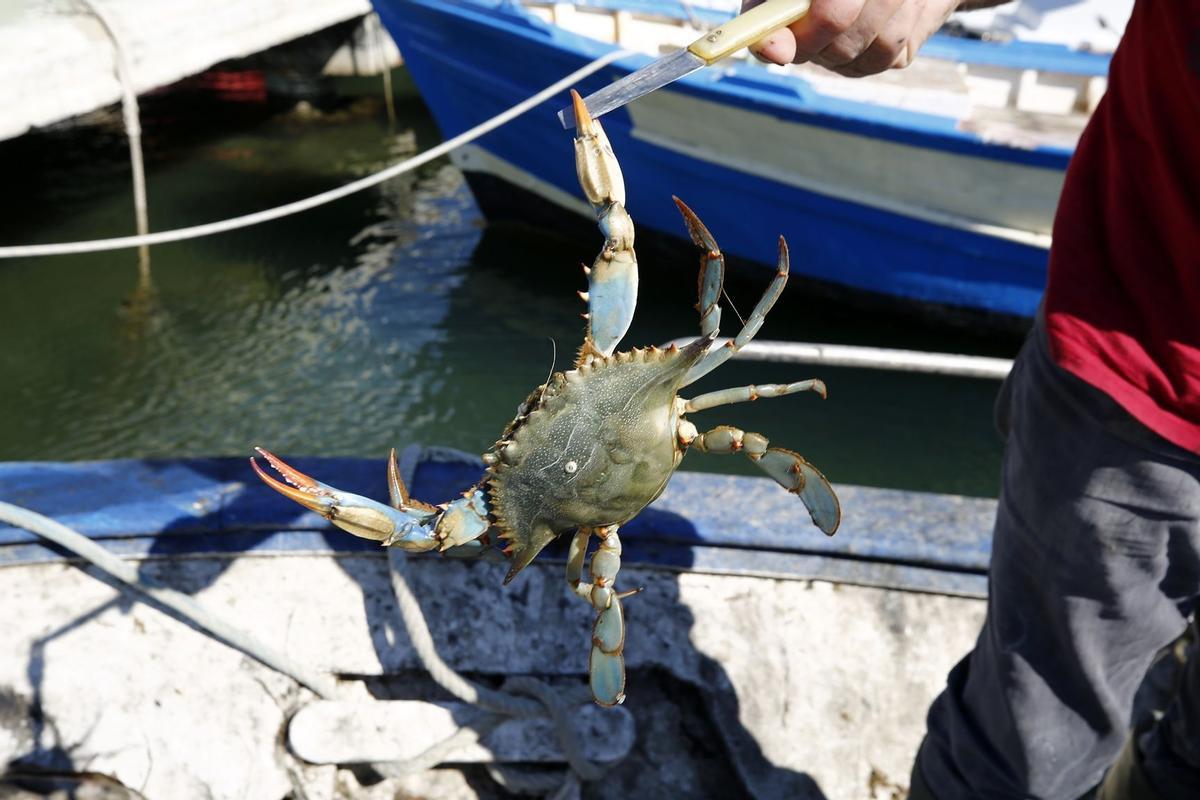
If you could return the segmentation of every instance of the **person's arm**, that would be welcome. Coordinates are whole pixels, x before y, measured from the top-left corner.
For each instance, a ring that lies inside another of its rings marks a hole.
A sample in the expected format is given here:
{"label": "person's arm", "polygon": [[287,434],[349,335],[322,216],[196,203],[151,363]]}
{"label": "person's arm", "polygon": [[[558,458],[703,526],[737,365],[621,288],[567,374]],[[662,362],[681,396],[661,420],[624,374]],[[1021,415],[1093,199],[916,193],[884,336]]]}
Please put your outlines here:
{"label": "person's arm", "polygon": [[[749,49],[762,60],[779,64],[812,62],[845,76],[859,77],[909,65],[924,42],[957,10],[973,10],[1002,4],[1009,0],[812,0],[808,14],[798,22],[761,40]],[[763,0],[743,0],[743,11],[758,4]]]}

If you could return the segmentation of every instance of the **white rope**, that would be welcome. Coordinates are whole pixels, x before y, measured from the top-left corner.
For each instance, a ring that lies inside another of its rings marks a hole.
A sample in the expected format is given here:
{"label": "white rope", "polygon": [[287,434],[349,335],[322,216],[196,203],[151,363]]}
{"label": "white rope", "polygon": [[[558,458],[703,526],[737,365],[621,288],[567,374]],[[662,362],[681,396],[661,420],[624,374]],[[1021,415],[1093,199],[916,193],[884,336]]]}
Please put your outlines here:
{"label": "white rope", "polygon": [[0,258],[10,258],[87,253],[166,243],[207,236],[247,227],[302,212],[353,194],[410,171],[486,134],[551,98],[616,60],[629,54],[628,50],[616,50],[603,55],[518,104],[482,123],[410,159],[348,184],[296,202],[230,219],[146,235],[74,242],[0,247]]}
{"label": "white rope", "polygon": [[137,568],[117,557],[95,542],[57,521],[32,511],[0,501],[0,521],[28,530],[62,547],[87,561],[155,604],[165,607],[220,640],[254,658],[268,667],[291,677],[323,698],[332,699],[335,693],[335,683],[330,676],[309,671],[249,634],[208,611],[191,596],[169,588],[148,585],[139,577]]}
{"label": "white rope", "polygon": [[385,762],[371,762],[371,767],[385,777],[394,778],[422,773],[452,760],[463,749],[479,743],[505,720],[505,716],[492,714],[472,721],[446,738],[436,743],[421,753],[405,760]]}
{"label": "white rope", "polygon": [[[477,742],[507,717],[525,718],[550,717],[570,767],[567,773],[530,773],[510,768],[496,768],[493,777],[516,792],[571,796],[581,780],[597,780],[607,772],[607,766],[588,762],[571,723],[571,709],[588,701],[585,690],[558,690],[532,677],[509,678],[501,692],[483,687],[459,675],[440,658],[420,606],[403,575],[406,559],[401,553],[389,551],[392,581],[402,619],[419,660],[435,682],[460,699],[491,712],[409,760],[372,764],[386,777],[419,773],[451,759],[458,750]],[[130,590],[265,665],[295,680],[326,700],[335,698],[336,685],[331,676],[310,671],[206,609],[191,596],[170,588],[149,585],[138,574],[138,569],[87,537],[50,518],[0,500],[0,522],[26,529],[73,553],[127,586]]]}
{"label": "white rope", "polygon": [[[580,781],[597,780],[607,773],[609,765],[594,764],[586,759],[571,722],[572,708],[590,701],[587,690],[581,688],[563,691],[530,676],[509,678],[500,691],[487,688],[467,679],[452,669],[439,654],[420,605],[406,579],[408,557],[396,548],[388,548],[391,578],[399,612],[419,660],[434,681],[458,699],[492,712],[518,718],[547,717],[552,721],[569,766],[567,773],[531,773],[518,769],[493,767],[489,771],[493,778],[512,791],[570,797]],[[448,741],[431,748],[429,752],[445,759],[456,745]],[[383,771],[408,769],[406,764],[375,765]],[[465,734],[464,743],[472,740]]]}
{"label": "white rope", "polygon": [[531,698],[517,697],[476,684],[454,671],[440,656],[418,600],[412,592],[404,575],[407,562],[399,548],[388,548],[388,554],[392,583],[401,617],[420,662],[435,682],[459,700],[493,712],[524,718],[545,717],[545,710],[539,702]]}
{"label": "white rope", "polygon": [[[1007,359],[895,349],[799,342],[771,341],[751,341],[734,355],[736,359],[782,363],[800,363],[842,367],[883,369],[962,377],[1004,379],[1010,371],[1013,362]],[[670,341],[664,347],[673,345],[681,347],[694,340],[690,337]],[[718,338],[713,345],[714,350],[724,345],[730,339]]]}
{"label": "white rope", "polygon": [[[496,778],[512,788],[534,793],[567,792],[579,780],[595,780],[606,774],[606,767],[587,761],[570,721],[572,708],[587,701],[584,691],[561,691],[531,677],[509,678],[502,692],[486,688],[459,675],[440,658],[419,604],[404,578],[405,556],[389,550],[392,580],[401,616],[420,662],[438,684],[461,700],[492,712],[413,758],[400,761],[373,764],[383,775],[394,776],[424,771],[446,761],[462,748],[477,742],[505,718],[550,717],[570,766],[568,773],[525,773],[511,769],[499,770]],[[138,574],[138,569],[87,537],[50,518],[0,500],[0,522],[26,529],[73,553],[124,584],[129,589],[269,667],[288,676],[327,700],[335,696],[336,684],[330,676],[312,672],[201,606],[193,597],[173,589],[149,585]]]}
{"label": "white rope", "polygon": [[[141,138],[140,114],[131,66],[127,58],[121,37],[118,33],[118,26],[107,10],[91,0],[79,0],[89,13],[96,18],[109,37],[113,45],[115,70],[122,90],[122,112],[129,148],[134,197],[135,218],[138,235],[144,236],[149,234],[148,209]],[[149,263],[149,248],[144,244],[139,247],[139,266],[144,276],[148,275]]]}

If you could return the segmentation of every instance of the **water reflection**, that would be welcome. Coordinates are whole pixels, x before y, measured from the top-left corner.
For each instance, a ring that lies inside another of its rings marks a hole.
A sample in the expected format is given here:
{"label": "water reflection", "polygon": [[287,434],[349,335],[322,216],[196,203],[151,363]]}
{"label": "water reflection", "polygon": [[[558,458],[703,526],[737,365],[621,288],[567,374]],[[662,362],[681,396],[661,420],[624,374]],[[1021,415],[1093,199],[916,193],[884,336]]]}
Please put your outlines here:
{"label": "water reflection", "polygon": [[[520,401],[548,374],[553,338],[562,369],[582,339],[580,262],[591,262],[601,238],[591,223],[485,225],[460,174],[443,160],[369,191],[298,216],[216,237],[155,247],[152,281],[139,281],[133,251],[0,263],[0,332],[12,346],[0,349],[1,460],[242,455],[257,443],[287,454],[381,456],[389,447],[427,442],[479,453],[495,440]],[[789,398],[705,412],[697,425],[733,424],[803,452],[835,481],[978,494],[993,494],[1000,450],[990,423],[993,382],[731,362],[695,388],[699,392],[729,386],[821,376],[830,385],[830,399]],[[360,102],[328,114],[274,114],[168,148],[169,130],[147,138],[152,227],[159,230],[223,218],[295,200],[376,170],[437,142],[426,112],[411,102],[400,106],[401,131],[389,136],[382,110]],[[0,145],[0,160],[29,162],[0,216],[0,241],[67,241],[126,233],[128,199],[123,150],[101,136],[89,159],[70,158],[77,179],[40,156]],[[787,293],[762,330],[766,338],[846,342],[1009,355],[1017,343],[920,328],[815,300],[800,289]],[[643,300],[626,343],[647,346],[695,332],[695,254],[688,248],[639,241]],[[734,301],[744,312],[756,302],[764,282],[753,276],[729,282]],[[753,474],[749,464],[691,456],[684,468]],[[87,131],[66,142],[91,141]]]}

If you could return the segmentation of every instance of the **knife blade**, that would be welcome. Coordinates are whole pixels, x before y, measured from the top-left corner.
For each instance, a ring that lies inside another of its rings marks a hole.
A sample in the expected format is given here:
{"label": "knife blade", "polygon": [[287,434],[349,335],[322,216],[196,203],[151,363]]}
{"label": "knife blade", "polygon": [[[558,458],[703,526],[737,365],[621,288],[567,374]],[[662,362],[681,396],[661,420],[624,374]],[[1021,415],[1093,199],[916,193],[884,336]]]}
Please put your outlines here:
{"label": "knife blade", "polygon": [[[702,36],[686,48],[665,56],[586,97],[584,101],[592,118],[598,117],[701,68],[710,65],[773,32],[794,23],[806,14],[810,4],[809,0],[768,0]],[[574,107],[569,105],[557,113],[565,130],[575,127]]]}

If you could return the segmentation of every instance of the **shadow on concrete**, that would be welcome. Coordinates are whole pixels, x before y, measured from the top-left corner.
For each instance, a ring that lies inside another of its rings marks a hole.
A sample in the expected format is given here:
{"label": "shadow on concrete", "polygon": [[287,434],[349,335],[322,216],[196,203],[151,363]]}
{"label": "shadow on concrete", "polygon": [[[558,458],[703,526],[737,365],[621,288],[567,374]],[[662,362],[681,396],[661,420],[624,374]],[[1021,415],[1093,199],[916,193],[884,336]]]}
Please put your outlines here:
{"label": "shadow on concrete", "polygon": [[[773,765],[739,721],[739,700],[720,664],[694,649],[688,637],[697,620],[681,597],[676,573],[647,569],[627,560],[622,575],[628,581],[647,580],[648,592],[628,601],[630,670],[626,706],[638,723],[638,738],[631,755],[604,781],[588,785],[584,795],[598,798],[640,796],[711,797],[716,786],[721,797],[760,796],[823,799],[823,793],[809,775]],[[220,498],[210,503],[169,498],[162,506],[187,508],[142,537],[140,575],[146,583],[195,594],[212,585],[236,559],[246,554],[330,556],[360,588],[372,646],[385,673],[413,674],[418,666],[389,582],[386,555],[374,544],[333,529],[259,483],[243,459],[206,459],[191,461],[101,463],[133,481],[115,495],[135,494],[156,483],[184,492],[183,497]],[[411,558],[411,582],[442,657],[474,679],[496,687],[511,674],[532,674],[565,684],[584,685],[593,611],[568,591],[563,575],[565,537],[550,548],[511,586],[502,588],[503,565],[425,557]],[[35,695],[25,702],[30,747],[18,764],[31,769],[62,770],[73,768],[70,745],[53,736],[53,722],[40,712],[47,644],[114,608],[129,609],[136,598],[125,591],[122,596],[52,630],[28,654],[27,674]],[[355,459],[296,459],[295,465],[345,489],[373,497],[386,497],[384,462]],[[414,495],[436,503],[455,495],[479,477],[480,462],[439,463],[423,461],[411,483]],[[629,530],[626,540],[660,529],[687,541],[689,522],[677,514],[649,508]],[[492,784],[481,769],[467,768],[465,773],[483,797]],[[88,520],[82,501],[67,509],[75,520]],[[687,547],[676,548],[674,563],[686,569]],[[67,475],[56,479],[86,485],[89,477]],[[140,513],[151,518],[164,510],[142,506]],[[109,501],[115,497],[111,480],[101,494]],[[111,525],[114,508],[97,508]],[[144,519],[132,508],[130,524]],[[644,541],[630,551],[655,545]],[[97,465],[79,465],[83,473]],[[136,544],[137,538],[113,544]]]}

